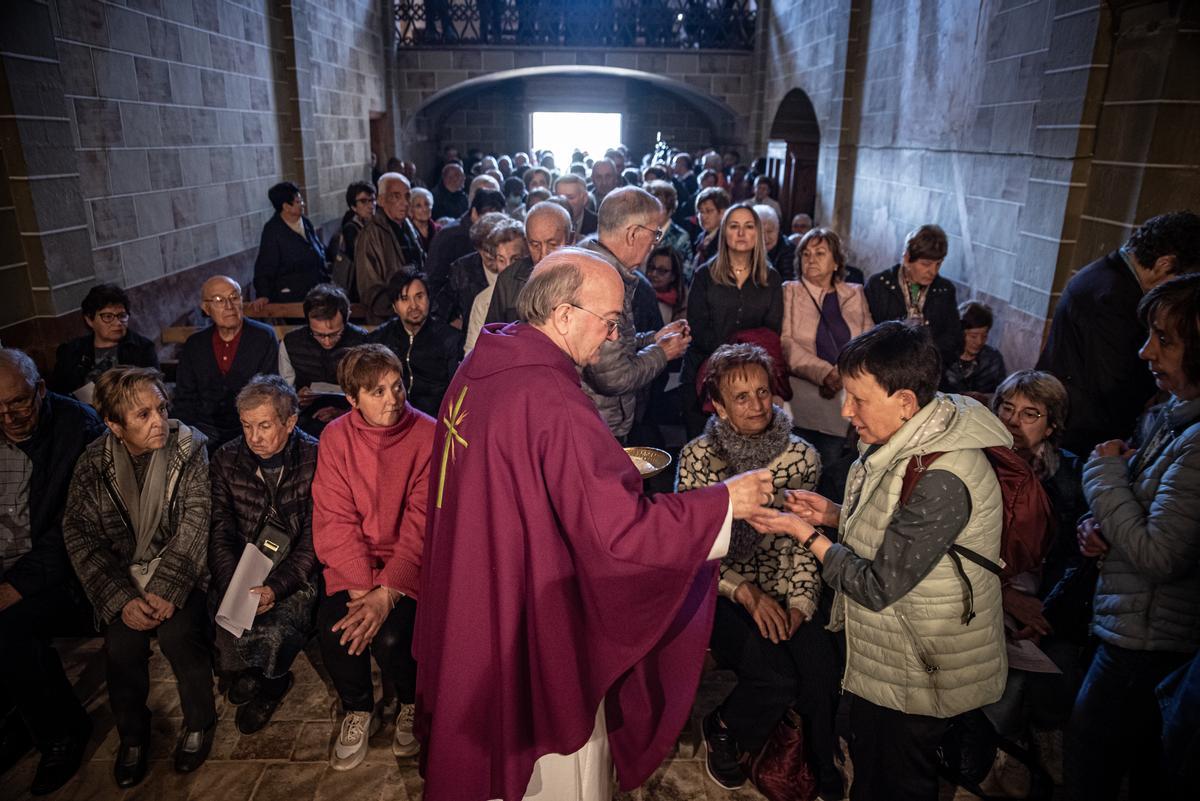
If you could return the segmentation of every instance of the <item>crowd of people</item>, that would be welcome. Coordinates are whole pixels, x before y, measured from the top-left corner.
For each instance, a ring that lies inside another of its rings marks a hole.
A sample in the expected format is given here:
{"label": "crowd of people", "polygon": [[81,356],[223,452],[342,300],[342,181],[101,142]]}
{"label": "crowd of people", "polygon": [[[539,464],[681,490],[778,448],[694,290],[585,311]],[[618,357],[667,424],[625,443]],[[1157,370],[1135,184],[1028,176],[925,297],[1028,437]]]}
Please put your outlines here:
{"label": "crowd of people", "polygon": [[[180,347],[173,385],[164,381],[155,344],[134,332],[131,298],[116,285],[96,285],[81,303],[87,334],[61,345],[48,380],[21,350],[0,350],[0,696],[6,759],[34,744],[41,755],[31,792],[52,793],[76,772],[92,729],[50,639],[99,633],[119,741],[113,777],[120,788],[140,784],[149,767],[149,641],[156,639],[175,676],[183,718],[173,765],[190,773],[207,760],[216,723],[214,684],[226,694],[242,734],[262,731],[293,685],[292,664],[314,636],[341,713],[329,760],[338,771],[358,766],[375,731],[394,720],[393,753],[421,757],[430,798],[568,797],[537,789],[582,781],[577,797],[603,797],[614,762],[623,787],[649,776],[689,711],[705,647],[738,683],[702,723],[708,777],[730,791],[758,778],[783,726],[802,731],[805,770],[820,799],[936,799],[939,775],[1006,793],[1013,761],[1063,784],[1068,798],[1115,798],[1127,776],[1131,798],[1180,797],[1197,775],[1200,666],[1200,217],[1175,211],[1146,220],[1119,249],[1079,271],[1062,292],[1037,369],[1010,372],[989,339],[994,312],[939,274],[951,243],[935,222],[919,226],[897,245],[897,264],[855,268],[844,236],[797,213],[787,234],[762,159],[746,170],[736,153],[668,153],[633,166],[624,147],[558,169],[551,154],[460,157],[448,146],[429,190],[408,163],[347,187],[345,216],[328,242],[319,237],[295,183],[274,185],[250,292],[228,275],[205,280],[198,301],[208,322]],[[251,628],[239,634],[216,620],[246,550],[269,558]],[[676,476],[642,482],[619,446],[656,446],[676,456]],[[281,337],[259,317],[269,303],[299,303],[304,317]],[[372,685],[373,658],[386,687]]]}

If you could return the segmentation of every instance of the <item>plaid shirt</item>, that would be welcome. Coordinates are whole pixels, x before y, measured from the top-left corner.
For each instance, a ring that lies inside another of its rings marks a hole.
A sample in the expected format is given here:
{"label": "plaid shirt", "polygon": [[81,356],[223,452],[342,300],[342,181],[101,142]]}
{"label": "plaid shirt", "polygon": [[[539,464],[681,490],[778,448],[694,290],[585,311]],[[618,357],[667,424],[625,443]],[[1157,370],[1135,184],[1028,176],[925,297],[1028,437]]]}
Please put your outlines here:
{"label": "plaid shirt", "polygon": [[20,558],[32,550],[33,545],[30,522],[29,490],[33,467],[32,460],[20,449],[0,437],[0,576],[4,575]]}

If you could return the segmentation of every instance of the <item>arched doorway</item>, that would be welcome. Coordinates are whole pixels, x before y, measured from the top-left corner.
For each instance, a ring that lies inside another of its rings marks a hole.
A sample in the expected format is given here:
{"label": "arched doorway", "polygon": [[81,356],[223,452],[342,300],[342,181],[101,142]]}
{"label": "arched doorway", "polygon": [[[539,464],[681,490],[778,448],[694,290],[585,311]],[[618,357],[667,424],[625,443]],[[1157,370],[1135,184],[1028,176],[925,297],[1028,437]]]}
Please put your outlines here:
{"label": "arched doorway", "polygon": [[781,225],[784,232],[790,231],[791,217],[799,213],[813,215],[815,210],[820,137],[820,129],[813,106],[807,94],[802,89],[792,89],[781,101],[769,131],[768,154],[768,174],[779,184],[779,200],[784,216]]}

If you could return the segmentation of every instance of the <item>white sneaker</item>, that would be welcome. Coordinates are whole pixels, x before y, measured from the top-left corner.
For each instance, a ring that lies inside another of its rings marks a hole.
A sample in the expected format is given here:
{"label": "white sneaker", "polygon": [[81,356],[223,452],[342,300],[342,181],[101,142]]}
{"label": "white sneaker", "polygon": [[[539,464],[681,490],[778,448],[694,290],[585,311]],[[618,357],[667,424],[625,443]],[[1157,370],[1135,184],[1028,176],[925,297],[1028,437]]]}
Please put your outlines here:
{"label": "white sneaker", "polygon": [[420,745],[413,734],[414,704],[400,704],[395,726],[395,732],[392,747],[393,755],[397,757],[411,757],[419,753]]}
{"label": "white sneaker", "polygon": [[336,770],[345,771],[355,768],[364,760],[368,750],[368,743],[373,721],[371,712],[348,712],[343,719],[330,761],[331,767]]}

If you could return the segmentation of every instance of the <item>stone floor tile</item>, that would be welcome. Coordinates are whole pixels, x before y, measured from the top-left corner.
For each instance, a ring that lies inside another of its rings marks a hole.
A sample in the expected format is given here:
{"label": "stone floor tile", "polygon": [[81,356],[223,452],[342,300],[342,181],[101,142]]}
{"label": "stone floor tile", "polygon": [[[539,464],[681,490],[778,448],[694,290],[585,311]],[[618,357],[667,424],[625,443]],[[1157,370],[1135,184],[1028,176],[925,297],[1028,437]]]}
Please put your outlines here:
{"label": "stone floor tile", "polygon": [[274,714],[272,720],[295,721],[328,721],[330,705],[332,698],[326,686],[319,682],[295,683]]}
{"label": "stone floor tile", "polygon": [[364,763],[349,771],[337,771],[327,766],[317,784],[315,801],[346,801],[350,799],[378,799],[382,793],[384,783],[390,774],[393,766],[385,763],[372,764]]}
{"label": "stone floor tile", "polygon": [[302,764],[288,763],[267,765],[252,796],[252,801],[311,801],[315,795],[318,781],[328,766],[319,764]]}
{"label": "stone floor tile", "polygon": [[263,729],[251,735],[242,735],[232,753],[230,758],[235,761],[242,760],[288,760],[292,754],[302,723],[294,721],[273,721]]}
{"label": "stone floor tile", "polygon": [[267,765],[260,762],[215,762],[210,760],[201,770],[194,774],[187,797],[191,801],[249,801],[260,778],[266,770]]}
{"label": "stone floor tile", "polygon": [[643,786],[643,800],[648,801],[692,801],[705,798],[708,781],[704,773],[703,765],[692,761],[668,761],[655,772]]}
{"label": "stone floor tile", "polygon": [[237,729],[231,712],[223,719],[218,722],[210,755],[210,759],[221,760],[229,760],[233,758],[233,754],[243,737]]}
{"label": "stone floor tile", "polygon": [[290,760],[294,762],[322,762],[328,760],[335,736],[333,724],[327,721],[311,721],[303,723],[296,740]]}
{"label": "stone floor tile", "polygon": [[124,798],[125,791],[117,787],[113,776],[111,763],[90,762],[83,765],[76,777],[52,797],[61,801],[110,801]]}

